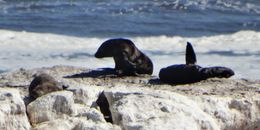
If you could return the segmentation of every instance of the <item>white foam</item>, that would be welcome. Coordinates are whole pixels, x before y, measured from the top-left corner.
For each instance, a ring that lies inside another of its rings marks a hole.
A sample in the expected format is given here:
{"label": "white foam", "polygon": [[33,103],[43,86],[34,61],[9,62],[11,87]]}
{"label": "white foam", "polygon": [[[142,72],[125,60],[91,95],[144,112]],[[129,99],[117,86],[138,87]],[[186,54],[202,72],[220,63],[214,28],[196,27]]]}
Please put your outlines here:
{"label": "white foam", "polygon": [[[198,64],[204,66],[214,66],[221,65],[229,67],[235,70],[236,74],[236,77],[259,79],[260,67],[259,68],[260,58],[260,32],[248,31],[242,31],[232,34],[213,36],[208,37],[188,38],[176,36],[172,37],[163,36],[145,37],[130,37],[139,49],[145,52],[153,61],[155,68],[154,76],[158,74],[160,68],[175,64],[184,63],[184,58],[186,42],[188,41],[192,43],[194,48],[197,53]],[[14,31],[0,30],[0,70],[13,70],[21,67],[26,68],[39,67],[57,65],[67,65],[82,66],[92,68],[109,67],[113,67],[114,65],[112,58],[102,59],[97,59],[92,56],[103,41],[107,40],[107,38],[84,38],[43,33],[17,32]],[[233,55],[221,55],[213,53],[209,55],[210,52],[231,52]]]}

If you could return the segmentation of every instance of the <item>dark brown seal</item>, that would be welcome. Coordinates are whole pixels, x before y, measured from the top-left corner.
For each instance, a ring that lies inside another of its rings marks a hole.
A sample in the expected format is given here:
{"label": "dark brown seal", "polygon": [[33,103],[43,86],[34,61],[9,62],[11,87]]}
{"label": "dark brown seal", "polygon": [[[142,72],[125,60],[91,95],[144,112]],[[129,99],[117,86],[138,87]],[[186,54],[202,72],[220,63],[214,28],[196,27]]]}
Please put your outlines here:
{"label": "dark brown seal", "polygon": [[131,40],[119,38],[120,39],[111,39],[104,42],[99,48],[95,54],[96,58],[113,57],[115,62],[115,69],[118,75],[126,76],[130,76],[142,74],[147,74],[151,75],[153,72],[153,64],[149,57],[147,56],[138,49]]}
{"label": "dark brown seal", "polygon": [[47,74],[43,73],[40,74],[36,76],[35,77],[32,81],[29,87],[29,96],[35,99],[41,96],[51,92],[58,91],[62,90],[67,88],[69,86],[63,85],[55,80],[54,78]]}
{"label": "dark brown seal", "polygon": [[161,69],[159,73],[160,80],[167,83],[174,84],[184,84],[198,82],[202,80],[205,80],[209,78],[228,78],[234,75],[234,71],[229,68],[220,66],[210,67],[206,67],[204,68],[200,66],[195,64],[196,62],[196,55],[191,44],[188,41],[186,48],[186,64],[180,64],[174,65],[164,68]]}
{"label": "dark brown seal", "polygon": [[112,116],[111,112],[109,108],[109,103],[104,93],[103,91],[102,94],[101,92],[97,100],[96,101],[97,105],[99,106],[101,111],[104,116],[104,119],[108,122],[113,123]]}

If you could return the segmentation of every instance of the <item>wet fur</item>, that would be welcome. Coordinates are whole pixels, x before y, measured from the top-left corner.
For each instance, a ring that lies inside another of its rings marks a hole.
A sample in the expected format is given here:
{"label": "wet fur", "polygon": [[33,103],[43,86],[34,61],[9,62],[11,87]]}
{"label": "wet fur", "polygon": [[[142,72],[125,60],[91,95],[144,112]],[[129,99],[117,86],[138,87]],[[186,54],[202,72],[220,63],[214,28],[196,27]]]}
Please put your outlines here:
{"label": "wet fur", "polygon": [[195,64],[196,62],[196,55],[191,44],[188,41],[186,48],[186,64],[173,65],[165,68],[162,68],[159,73],[160,80],[167,83],[174,84],[183,84],[199,82],[199,81],[208,79],[209,78],[228,78],[234,75],[235,74],[234,71],[229,68],[220,66],[203,68],[203,67],[200,66]]}
{"label": "wet fur", "polygon": [[131,76],[132,75],[147,74],[151,75],[153,71],[153,65],[151,60],[143,53],[137,48],[131,40],[125,39],[112,39],[105,41],[99,48],[95,54],[96,58],[113,57],[113,58],[115,62],[115,69],[118,75],[127,75]]}
{"label": "wet fur", "polygon": [[62,83],[58,83],[54,78],[47,74],[43,73],[41,74],[40,74],[36,76],[35,77],[32,81],[29,87],[29,96],[35,99],[41,96],[51,92],[58,91],[62,90],[67,88],[68,87],[60,84]]}

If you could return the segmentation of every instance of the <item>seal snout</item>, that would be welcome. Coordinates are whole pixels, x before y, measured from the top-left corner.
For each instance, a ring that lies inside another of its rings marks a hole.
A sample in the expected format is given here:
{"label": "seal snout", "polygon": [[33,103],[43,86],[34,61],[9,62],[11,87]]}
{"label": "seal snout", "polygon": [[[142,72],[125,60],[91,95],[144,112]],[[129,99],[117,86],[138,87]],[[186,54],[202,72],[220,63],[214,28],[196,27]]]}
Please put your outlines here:
{"label": "seal snout", "polygon": [[101,58],[103,57],[99,54],[101,53],[96,52],[94,56],[97,58]]}
{"label": "seal snout", "polygon": [[234,71],[228,68],[224,67],[215,67],[215,70],[214,67],[211,68],[213,68],[213,72],[218,76],[215,77],[224,78],[228,78],[234,75],[235,74]]}
{"label": "seal snout", "polygon": [[223,72],[223,77],[229,78],[230,77],[234,75],[235,75],[234,71],[233,71],[230,69],[226,70]]}
{"label": "seal snout", "polygon": [[111,55],[110,53],[112,53],[112,49],[110,49],[106,46],[104,45],[100,47],[99,47],[94,56],[97,58],[102,58],[107,57]]}
{"label": "seal snout", "polygon": [[94,56],[97,58],[102,58],[107,57],[107,53],[109,52],[106,52],[110,50],[104,50],[103,48],[99,48],[97,52],[96,52]]}

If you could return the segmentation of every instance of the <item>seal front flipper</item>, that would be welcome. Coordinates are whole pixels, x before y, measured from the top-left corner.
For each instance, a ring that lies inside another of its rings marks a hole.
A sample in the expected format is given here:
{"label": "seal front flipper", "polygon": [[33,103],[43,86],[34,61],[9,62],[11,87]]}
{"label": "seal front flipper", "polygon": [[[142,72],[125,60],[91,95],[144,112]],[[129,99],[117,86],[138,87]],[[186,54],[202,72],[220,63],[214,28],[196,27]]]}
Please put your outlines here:
{"label": "seal front flipper", "polygon": [[115,63],[115,67],[116,73],[120,76],[135,76],[133,75],[137,76],[136,67],[136,65],[130,60],[127,52],[123,51],[124,52],[117,53],[115,57],[114,56]]}
{"label": "seal front flipper", "polygon": [[196,55],[191,44],[192,43],[187,42],[186,49],[186,65],[191,65],[196,64]]}

